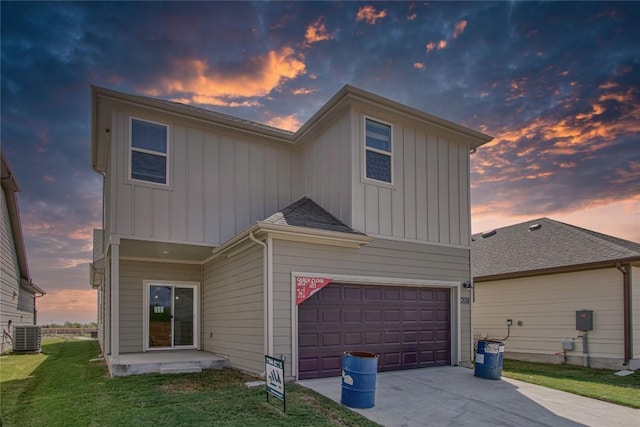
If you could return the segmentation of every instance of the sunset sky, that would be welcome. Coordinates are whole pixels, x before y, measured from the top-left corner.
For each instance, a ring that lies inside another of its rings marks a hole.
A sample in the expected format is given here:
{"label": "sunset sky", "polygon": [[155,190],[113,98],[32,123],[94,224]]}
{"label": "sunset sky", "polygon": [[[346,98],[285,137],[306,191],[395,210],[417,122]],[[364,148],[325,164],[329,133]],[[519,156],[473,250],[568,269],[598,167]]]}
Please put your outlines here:
{"label": "sunset sky", "polygon": [[19,201],[31,275],[48,294],[39,300],[39,323],[95,320],[96,295],[88,283],[88,265],[92,256],[92,229],[101,227],[101,178],[90,167],[90,85],[187,103],[294,131],[347,83],[496,137],[472,156],[472,226],[474,233],[545,216],[639,243],[640,233],[640,2],[555,2],[540,4],[532,2],[385,2],[125,3],[62,3],[1,2],[1,143],[22,185]]}

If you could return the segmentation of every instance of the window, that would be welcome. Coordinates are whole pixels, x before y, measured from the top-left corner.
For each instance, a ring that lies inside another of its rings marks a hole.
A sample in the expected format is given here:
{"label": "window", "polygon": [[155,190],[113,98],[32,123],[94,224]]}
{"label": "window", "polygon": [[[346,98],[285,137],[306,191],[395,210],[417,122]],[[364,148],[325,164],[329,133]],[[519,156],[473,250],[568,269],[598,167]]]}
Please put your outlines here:
{"label": "window", "polygon": [[130,179],[167,185],[168,183],[167,163],[168,159],[168,127],[164,125],[132,118],[131,121],[131,136]]}
{"label": "window", "polygon": [[392,183],[392,151],[391,126],[377,121],[366,118],[365,121],[365,150],[366,178],[387,183]]}

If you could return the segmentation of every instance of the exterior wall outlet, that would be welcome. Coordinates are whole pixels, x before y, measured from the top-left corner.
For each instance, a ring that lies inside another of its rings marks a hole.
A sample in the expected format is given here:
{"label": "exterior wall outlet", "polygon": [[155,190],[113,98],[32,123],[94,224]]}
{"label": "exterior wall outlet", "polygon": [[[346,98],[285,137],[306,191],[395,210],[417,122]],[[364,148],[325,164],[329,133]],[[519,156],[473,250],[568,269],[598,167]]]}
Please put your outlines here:
{"label": "exterior wall outlet", "polygon": [[513,322],[512,319],[507,319],[507,325],[510,326],[514,323]]}

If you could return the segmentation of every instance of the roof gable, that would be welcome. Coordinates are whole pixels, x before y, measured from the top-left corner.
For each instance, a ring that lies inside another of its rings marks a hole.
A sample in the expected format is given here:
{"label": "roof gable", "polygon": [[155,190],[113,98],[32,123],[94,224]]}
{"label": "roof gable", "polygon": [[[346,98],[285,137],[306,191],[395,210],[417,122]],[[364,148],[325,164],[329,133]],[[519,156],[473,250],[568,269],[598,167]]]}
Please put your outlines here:
{"label": "roof gable", "polygon": [[21,191],[21,187],[10,163],[3,150],[0,150],[1,176],[1,186],[5,193],[10,226],[12,232],[20,276],[20,285],[28,291],[35,293],[45,294],[45,292],[32,282],[29,270],[18,204],[17,193]]}
{"label": "roof gable", "polygon": [[352,229],[340,221],[309,198],[304,197],[270,216],[263,221],[265,223],[294,226],[329,231],[348,233],[363,235],[364,234]]}
{"label": "roof gable", "polygon": [[540,218],[534,220],[498,229],[493,232],[472,235],[473,271],[474,278],[495,278],[499,276],[509,276],[528,275],[538,271],[573,268],[578,269],[582,266],[621,262],[640,261],[640,244],[599,233],[546,218]]}

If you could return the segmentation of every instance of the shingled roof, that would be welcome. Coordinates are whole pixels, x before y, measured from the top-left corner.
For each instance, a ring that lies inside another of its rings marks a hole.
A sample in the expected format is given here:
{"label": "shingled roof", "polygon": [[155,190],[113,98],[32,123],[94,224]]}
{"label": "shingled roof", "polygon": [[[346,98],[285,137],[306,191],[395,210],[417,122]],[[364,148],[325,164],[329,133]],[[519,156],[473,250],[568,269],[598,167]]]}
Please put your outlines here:
{"label": "shingled roof", "polygon": [[540,218],[534,220],[478,234],[472,236],[473,272],[474,280],[521,276],[558,270],[578,269],[591,266],[640,261],[640,244],[560,222],[547,218]]}
{"label": "shingled roof", "polygon": [[354,230],[349,227],[340,221],[309,198],[304,197],[267,218],[262,222],[280,225],[286,225],[331,231],[363,235],[363,233]]}

